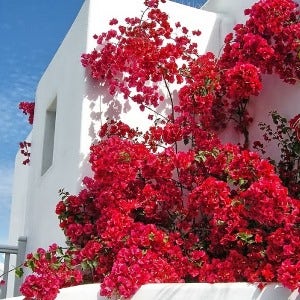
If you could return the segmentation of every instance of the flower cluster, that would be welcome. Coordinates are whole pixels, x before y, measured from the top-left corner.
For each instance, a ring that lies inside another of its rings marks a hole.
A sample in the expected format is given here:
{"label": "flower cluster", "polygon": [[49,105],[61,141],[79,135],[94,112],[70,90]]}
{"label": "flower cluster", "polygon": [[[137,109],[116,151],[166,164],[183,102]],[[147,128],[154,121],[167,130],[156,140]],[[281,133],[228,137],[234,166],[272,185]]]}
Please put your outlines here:
{"label": "flower cluster", "polygon": [[[29,124],[33,124],[34,117],[34,113],[35,103],[33,102],[20,102],[19,105],[19,109],[26,115],[28,115],[28,120]],[[31,147],[31,143],[26,141],[24,141],[19,143],[20,149],[21,154],[24,156],[23,164],[26,165],[30,163],[30,155],[29,148]]]}
{"label": "flower cluster", "polygon": [[35,254],[28,254],[24,266],[30,268],[34,273],[31,275],[27,276],[20,290],[23,295],[31,299],[35,299],[52,300],[56,298],[60,288],[80,284],[82,281],[82,272],[70,263],[70,258],[73,254],[71,250],[65,253],[61,247],[59,247],[55,244],[52,244],[47,251],[41,248],[39,248]]}
{"label": "flower cluster", "polygon": [[33,102],[20,102],[19,105],[19,109],[26,115],[28,115],[28,120],[29,124],[33,124],[34,117],[34,113],[35,103]]}
{"label": "flower cluster", "polygon": [[261,69],[262,73],[277,73],[285,82],[294,83],[300,78],[300,68],[299,55],[300,45],[299,36],[300,24],[298,4],[291,0],[262,0],[253,5],[251,8],[246,10],[245,13],[249,18],[245,25],[239,24],[234,28],[235,34],[229,34],[226,39],[224,53],[221,60],[228,68],[238,62],[246,62],[251,63]]}
{"label": "flower cluster", "polygon": [[229,69],[225,72],[225,84],[228,86],[227,91],[227,96],[232,99],[238,100],[243,99],[248,99],[250,96],[255,95],[257,96],[262,88],[262,85],[260,76],[259,69],[253,65],[248,63],[237,63],[233,68]]}
{"label": "flower cluster", "polygon": [[[241,104],[242,101],[247,104],[251,95],[258,95],[261,89],[261,84],[260,73],[267,74],[277,73],[283,81],[293,84],[300,79],[300,42],[299,38],[300,30],[300,14],[297,3],[292,0],[261,0],[245,11],[249,18],[245,24],[239,24],[235,26],[234,33],[229,33],[225,39],[225,46],[219,62],[221,68],[225,70],[224,88],[227,97],[235,101],[227,101],[226,97],[221,100],[226,102],[220,107],[225,111],[223,115],[232,120],[236,123],[236,127],[245,137],[245,146],[249,145],[247,128],[252,119],[248,114],[246,105]],[[240,76],[241,81],[237,78],[230,82],[231,76]],[[242,66],[244,70],[240,70]],[[230,69],[238,69],[235,71]]]}
{"label": "flower cluster", "polygon": [[[211,53],[198,56],[197,45],[191,41],[188,29],[177,22],[174,30],[168,20],[168,16],[158,8],[159,0],[145,0],[147,7],[141,18],[126,18],[124,27],[115,18],[110,21],[112,29],[95,37],[100,48],[82,56],[82,63],[88,70],[93,78],[107,87],[112,97],[117,93],[123,95],[124,101],[135,101],[142,111],[146,109],[156,114],[153,124],[145,134],[118,120],[112,120],[102,126],[99,135],[101,140],[90,147],[90,162],[93,176],[84,178],[83,188],[78,195],[72,195],[60,190],[61,199],[57,205],[56,210],[69,247],[66,253],[57,252],[57,247],[50,251],[39,250],[37,258],[29,256],[26,264],[36,273],[25,282],[21,291],[29,297],[41,297],[42,293],[55,297],[58,288],[79,282],[101,282],[101,294],[108,297],[117,296],[129,299],[142,284],[153,282],[233,282],[237,281],[264,282],[278,281],[292,289],[299,288],[300,232],[300,202],[290,197],[272,165],[257,154],[231,144],[223,145],[216,135],[216,129],[222,126],[228,117],[236,121],[244,135],[247,147],[247,126],[251,121],[246,107],[250,97],[259,93],[262,87],[260,74],[269,66],[256,63],[279,49],[268,50],[269,44],[263,38],[265,32],[260,35],[244,29],[255,26],[250,22],[236,27],[236,42],[232,36],[227,37],[224,54],[219,60]],[[154,111],[161,101],[166,101],[171,108],[171,114],[166,116]],[[259,18],[255,13],[260,6],[277,4],[275,0],[263,0],[251,9],[251,18]],[[171,89],[173,83],[180,84],[177,102]],[[281,33],[273,30],[270,34],[273,38]],[[291,22],[291,15],[286,14],[284,20]],[[294,7],[295,24],[299,21]],[[163,84],[167,97],[160,91]],[[41,291],[38,278],[45,286]],[[276,13],[270,20],[276,23]],[[200,31],[193,31],[192,35],[199,35]],[[280,56],[281,62],[286,66],[284,58]],[[244,53],[249,45],[249,53]]]}
{"label": "flower cluster", "polygon": [[[297,250],[299,246],[299,215],[300,203],[288,196],[287,189],[282,185],[271,164],[259,158],[257,154],[242,150],[232,144],[223,146],[214,137],[206,147],[198,144],[188,152],[176,152],[170,147],[159,153],[154,154],[143,144],[113,136],[92,146],[90,160],[95,177],[85,179],[86,188],[77,196],[66,195],[57,206],[62,228],[70,244],[80,250],[76,260],[89,267],[91,280],[101,280],[101,294],[107,296],[118,294],[128,298],[143,284],[149,282],[185,282],[280,281],[290,288],[298,287],[294,277],[289,275],[291,271],[297,273],[299,255]],[[283,240],[278,240],[278,235],[282,236]]]}
{"label": "flower cluster", "polygon": [[213,107],[217,100],[217,96],[216,96],[220,89],[220,70],[217,64],[217,60],[213,54],[209,52],[207,54],[198,56],[197,59],[191,60],[187,66],[183,66],[182,71],[185,75],[186,84],[179,90],[179,105],[175,107],[175,111],[181,114],[181,118],[178,119],[181,124],[183,117],[187,122],[186,127],[194,127],[197,123],[201,125],[202,128],[209,129],[215,128],[213,124],[215,120],[213,112]]}
{"label": "flower cluster", "polygon": [[30,160],[30,155],[29,148],[31,147],[31,143],[26,141],[24,141],[19,143],[21,155],[22,154],[25,158],[22,163],[25,164],[23,165],[29,164]]}

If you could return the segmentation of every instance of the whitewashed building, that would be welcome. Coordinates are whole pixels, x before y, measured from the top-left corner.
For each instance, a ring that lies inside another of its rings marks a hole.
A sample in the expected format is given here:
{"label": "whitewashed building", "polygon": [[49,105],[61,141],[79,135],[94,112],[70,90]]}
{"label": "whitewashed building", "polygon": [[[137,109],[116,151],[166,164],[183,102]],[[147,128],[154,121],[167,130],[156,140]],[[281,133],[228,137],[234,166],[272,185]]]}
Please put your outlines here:
{"label": "whitewashed building", "polygon": [[[108,104],[109,96],[106,90],[92,82],[80,62],[81,54],[89,52],[97,45],[92,35],[105,31],[109,28],[108,21],[114,17],[121,20],[128,16],[139,16],[143,8],[143,0],[111,0],[104,5],[101,0],[86,0],[76,19],[37,86],[35,104],[35,118],[32,131],[28,138],[32,142],[30,167],[22,165],[23,157],[18,153],[16,158],[9,238],[9,244],[15,244],[19,236],[27,236],[27,253],[39,247],[47,247],[54,242],[63,245],[64,235],[58,226],[59,222],[55,213],[55,206],[59,199],[58,190],[62,188],[71,193],[79,193],[82,178],[90,173],[88,159],[90,145],[95,140],[98,129],[108,116],[112,117],[118,114],[122,120],[135,126],[147,128],[146,117],[133,105],[129,108],[124,106],[120,98],[119,107],[112,107]],[[243,14],[244,9],[256,2],[252,0],[210,0],[200,9],[194,8],[169,1],[160,7],[170,15],[171,21],[179,21],[187,27],[201,30],[202,34],[198,39],[201,54],[212,50],[217,56],[222,49],[223,39],[236,23],[243,22],[245,18]],[[292,86],[282,83],[276,76],[264,76],[264,89],[258,98],[259,106],[253,101],[250,110],[255,119],[250,134],[251,139],[258,134],[257,122],[262,120],[275,108],[289,118],[300,112],[300,84]],[[232,131],[223,135],[224,140],[242,141],[242,137]]]}

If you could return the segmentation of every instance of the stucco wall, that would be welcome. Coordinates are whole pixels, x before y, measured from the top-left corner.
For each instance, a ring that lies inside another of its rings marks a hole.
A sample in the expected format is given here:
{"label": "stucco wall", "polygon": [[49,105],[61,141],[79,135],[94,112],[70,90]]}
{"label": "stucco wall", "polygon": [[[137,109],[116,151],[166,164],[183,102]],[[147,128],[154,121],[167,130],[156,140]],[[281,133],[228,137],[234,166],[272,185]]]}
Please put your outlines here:
{"label": "stucco wall", "polygon": [[[11,211],[13,212],[10,217],[9,238],[8,243],[11,245],[17,245],[18,239],[19,237],[24,235],[25,225],[25,215],[24,213],[26,209],[27,204],[28,184],[28,180],[30,168],[29,166],[24,166],[23,163],[24,157],[19,151],[16,156],[15,161],[14,170],[14,174],[12,192],[12,198],[13,200],[11,206]],[[31,133],[26,139],[27,143],[31,141]]]}
{"label": "stucco wall", "polygon": [[[89,147],[96,137],[100,124],[105,122],[107,117],[120,118],[133,126],[138,126],[142,129],[149,126],[146,115],[141,113],[134,104],[125,104],[120,97],[112,101],[105,88],[89,79],[80,63],[80,57],[82,53],[91,51],[96,45],[93,35],[107,30],[109,20],[115,17],[121,20],[128,16],[135,16],[142,12],[143,0],[111,0],[109,5],[104,5],[100,0],[90,0],[85,2],[77,18],[65,39],[43,76],[37,88],[35,118],[32,133],[32,152],[31,164],[27,172],[23,170],[27,167],[16,167],[16,180],[13,199],[10,241],[16,240],[20,234],[28,236],[27,252],[31,252],[40,247],[46,247],[53,242],[64,244],[64,237],[58,226],[58,221],[54,211],[58,198],[58,189],[63,188],[71,193],[77,193],[80,189],[81,180],[83,176],[90,174],[88,161]],[[218,55],[221,50],[225,34],[230,31],[234,23],[241,21],[245,3],[249,6],[255,1],[249,0],[238,5],[241,1],[233,0],[210,0],[203,8],[211,11],[200,10],[168,1],[162,8],[170,15],[172,21],[179,21],[189,28],[198,28],[203,32],[199,38],[200,52],[213,51]],[[269,111],[275,108],[291,117],[300,110],[298,101],[300,93],[299,84],[292,87],[282,83],[274,76],[264,76],[265,87],[260,97],[251,99],[251,109],[255,118],[251,131],[250,138],[252,142],[258,134],[257,122],[263,120]],[[53,162],[48,169],[43,166],[44,154],[50,152],[51,145],[49,141],[44,142],[45,126],[45,120],[50,111],[51,116],[51,105],[56,98],[56,114],[53,155]],[[225,141],[232,140],[236,142],[242,141],[241,137],[234,132],[228,131],[221,136]],[[160,107],[161,112],[166,112],[169,107]],[[28,198],[27,202],[21,203],[22,199]]]}
{"label": "stucco wall", "polygon": [[[54,242],[63,244],[65,238],[58,226],[58,220],[54,212],[58,197],[58,189],[63,188],[75,194],[79,189],[80,178],[83,155],[80,151],[81,139],[80,133],[81,129],[82,100],[85,96],[85,73],[80,64],[80,54],[85,51],[88,26],[88,2],[86,2],[73,25],[40,81],[37,88],[36,95],[35,120],[33,125],[32,136],[31,159],[28,184],[28,202],[25,214],[25,234],[28,238],[27,251],[31,252],[38,247],[45,247]],[[49,149],[49,142],[44,142],[45,122],[47,111],[56,98],[56,114],[53,155],[53,164],[46,170],[42,170],[43,156]]]}

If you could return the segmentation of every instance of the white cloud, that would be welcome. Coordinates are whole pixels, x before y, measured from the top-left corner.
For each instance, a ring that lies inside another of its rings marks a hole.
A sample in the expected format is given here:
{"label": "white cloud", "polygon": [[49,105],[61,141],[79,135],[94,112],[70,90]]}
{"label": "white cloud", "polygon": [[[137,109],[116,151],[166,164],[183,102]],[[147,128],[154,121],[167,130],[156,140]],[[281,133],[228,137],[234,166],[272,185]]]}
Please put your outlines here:
{"label": "white cloud", "polygon": [[40,76],[39,72],[31,70],[32,60],[30,60],[31,65],[28,65],[28,57],[24,57],[24,63],[18,66],[18,57],[9,57],[5,60],[6,68],[11,71],[4,80],[5,81],[0,82],[0,109],[1,113],[0,124],[0,135],[2,143],[12,143],[14,144],[25,138],[32,127],[27,122],[27,116],[23,115],[21,111],[18,108],[19,102],[24,101],[34,101],[35,90]]}
{"label": "white cloud", "polygon": [[[11,195],[13,176],[13,169],[10,168],[5,166],[0,166],[0,208],[1,206],[0,213],[0,245],[2,242],[2,244],[7,242],[8,234],[9,223],[10,213],[11,199]],[[1,261],[1,256],[0,258],[0,263]]]}
{"label": "white cloud", "polygon": [[19,138],[22,136],[26,136],[29,130],[29,126],[27,126],[26,116],[22,117],[22,112],[18,108],[18,103],[23,100],[27,100],[26,97],[19,98],[19,101],[17,103],[13,101],[8,101],[8,97],[14,98],[14,91],[10,94],[5,94],[9,92],[2,92],[0,94],[0,101],[1,99],[0,107],[2,114],[0,121],[0,135],[2,143],[11,143],[15,138]]}

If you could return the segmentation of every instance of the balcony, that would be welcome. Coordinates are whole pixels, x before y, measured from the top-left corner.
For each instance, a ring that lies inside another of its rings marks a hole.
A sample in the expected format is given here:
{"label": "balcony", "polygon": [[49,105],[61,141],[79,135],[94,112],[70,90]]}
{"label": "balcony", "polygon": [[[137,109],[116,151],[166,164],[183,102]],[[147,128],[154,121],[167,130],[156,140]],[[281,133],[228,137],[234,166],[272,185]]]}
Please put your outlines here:
{"label": "balcony", "polygon": [[[11,266],[15,261],[15,266],[22,265],[25,259],[26,246],[27,238],[22,236],[18,240],[17,246],[7,245],[0,245],[0,254],[4,254],[4,267],[3,274],[0,273],[1,278],[0,279],[5,281],[5,284],[0,286],[0,299],[5,299],[8,293],[8,289],[11,289],[13,296],[19,296],[20,294],[19,289],[22,282],[22,279],[10,276],[9,272],[11,268]],[[9,282],[9,280],[12,281],[14,282]]]}

